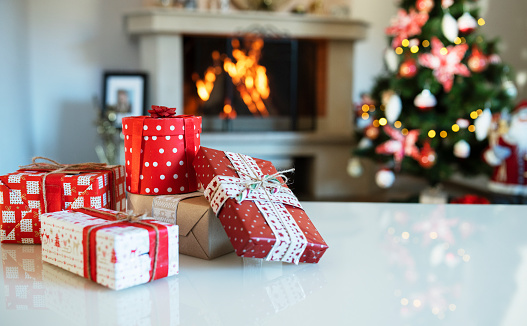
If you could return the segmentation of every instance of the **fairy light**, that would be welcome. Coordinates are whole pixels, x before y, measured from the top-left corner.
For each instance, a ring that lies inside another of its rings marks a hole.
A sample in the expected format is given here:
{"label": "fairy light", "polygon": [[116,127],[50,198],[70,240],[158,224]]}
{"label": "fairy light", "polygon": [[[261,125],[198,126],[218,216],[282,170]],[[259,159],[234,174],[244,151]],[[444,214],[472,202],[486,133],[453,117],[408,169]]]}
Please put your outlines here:
{"label": "fairy light", "polygon": [[434,240],[438,238],[438,233],[434,231],[433,231],[429,233],[429,237]]}
{"label": "fairy light", "polygon": [[395,50],[396,54],[401,55],[403,53],[403,49],[401,47],[397,47]]}
{"label": "fairy light", "polygon": [[363,104],[365,105],[362,105],[362,111],[364,112],[368,112],[369,110],[369,106],[367,104]]}
{"label": "fairy light", "polygon": [[421,305],[421,301],[419,299],[415,299],[413,302],[413,306],[417,308],[419,308]]}
{"label": "fairy light", "polygon": [[463,37],[461,37],[461,41],[462,43],[466,43],[466,39]]}
{"label": "fairy light", "polygon": [[386,110],[385,109],[385,106],[381,104],[379,107],[381,110],[382,111]]}
{"label": "fairy light", "polygon": [[486,22],[485,21],[483,18],[479,18],[478,21],[478,25],[482,26],[485,25]]}
{"label": "fairy light", "polygon": [[375,112],[376,108],[374,105],[370,105],[369,107],[369,111],[374,112]]}
{"label": "fairy light", "polygon": [[403,124],[399,121],[397,121],[394,123],[394,127],[396,128],[400,128],[402,125]]}
{"label": "fairy light", "polygon": [[475,119],[478,117],[478,113],[476,111],[472,111],[470,114],[470,118]]}
{"label": "fairy light", "polygon": [[457,45],[461,44],[462,41],[460,37],[456,37],[454,41],[455,44]]}
{"label": "fairy light", "polygon": [[428,135],[430,138],[434,138],[436,136],[436,132],[434,130],[430,130],[428,133]]}
{"label": "fairy light", "polygon": [[378,126],[379,128],[379,124],[380,125],[378,120],[374,120],[372,123],[373,126],[377,128]]}
{"label": "fairy light", "polygon": [[410,42],[409,41],[408,39],[404,39],[401,43],[403,47],[408,47]]}
{"label": "fairy light", "polygon": [[446,138],[447,136],[447,132],[443,130],[443,131],[440,132],[440,137],[442,138]]}
{"label": "fairy light", "polygon": [[410,50],[412,53],[417,53],[419,51],[419,47],[415,45],[411,47]]}
{"label": "fairy light", "polygon": [[430,46],[430,42],[428,40],[424,40],[422,43],[423,47],[429,47]]}
{"label": "fairy light", "polygon": [[455,304],[450,304],[449,307],[450,312],[451,311],[455,311],[457,307],[456,306]]}
{"label": "fairy light", "polygon": [[384,118],[380,118],[379,120],[379,124],[382,126],[386,125],[387,123],[387,119],[383,117]]}
{"label": "fairy light", "polygon": [[442,55],[446,55],[448,52],[447,48],[445,47],[444,47],[440,49],[440,54]]}
{"label": "fairy light", "polygon": [[452,127],[452,131],[457,132],[461,129],[460,128],[459,125],[455,124],[453,124]]}
{"label": "fairy light", "polygon": [[410,235],[409,233],[405,231],[405,232],[402,233],[401,237],[406,240],[409,239]]}
{"label": "fairy light", "polygon": [[366,120],[369,119],[369,114],[367,112],[363,112],[362,115],[362,119]]}
{"label": "fairy light", "polygon": [[470,132],[474,132],[475,130],[475,126],[474,125],[470,125],[468,128],[469,133]]}
{"label": "fairy light", "polygon": [[483,112],[483,110],[481,109],[479,109],[476,111],[478,116],[480,116]]}
{"label": "fairy light", "polygon": [[402,303],[400,304],[404,306],[408,305],[409,302],[407,298],[402,298],[400,302]]}
{"label": "fairy light", "polygon": [[401,133],[406,136],[409,132],[408,129],[404,128],[401,130]]}

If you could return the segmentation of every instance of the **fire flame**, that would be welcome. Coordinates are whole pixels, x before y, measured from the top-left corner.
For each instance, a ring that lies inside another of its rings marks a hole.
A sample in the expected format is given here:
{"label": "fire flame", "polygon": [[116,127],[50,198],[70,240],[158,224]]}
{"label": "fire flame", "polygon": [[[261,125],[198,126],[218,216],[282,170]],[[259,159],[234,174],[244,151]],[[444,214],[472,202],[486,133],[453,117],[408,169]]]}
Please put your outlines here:
{"label": "fire flame", "polygon": [[[231,77],[233,83],[240,94],[243,101],[253,115],[270,116],[264,101],[270,96],[270,90],[266,73],[266,68],[258,64],[261,57],[261,53],[264,43],[262,38],[256,38],[249,42],[250,46],[248,51],[240,49],[240,43],[238,39],[233,39],[232,44],[232,56],[235,61],[231,60],[227,55],[220,55],[218,51],[212,52],[212,57],[214,61],[214,65],[207,68],[203,80],[196,76],[195,77],[196,86],[198,95],[203,101],[208,101],[212,92],[216,78],[223,70]],[[236,115],[236,111],[232,108],[230,104],[225,104],[224,109],[221,115],[233,119]]]}

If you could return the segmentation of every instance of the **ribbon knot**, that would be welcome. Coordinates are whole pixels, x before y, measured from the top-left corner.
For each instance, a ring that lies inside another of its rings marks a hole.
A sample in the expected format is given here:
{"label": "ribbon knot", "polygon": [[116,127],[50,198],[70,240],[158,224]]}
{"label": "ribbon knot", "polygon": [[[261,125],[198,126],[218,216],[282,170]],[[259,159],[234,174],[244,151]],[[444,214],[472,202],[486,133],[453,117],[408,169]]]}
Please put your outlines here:
{"label": "ribbon knot", "polygon": [[176,114],[176,108],[169,108],[164,106],[160,106],[152,105],[151,110],[148,110],[152,118],[167,118],[174,117]]}
{"label": "ribbon knot", "polygon": [[[241,185],[245,188],[235,196],[237,203],[243,202],[252,192],[257,190],[262,189],[271,194],[278,194],[287,183],[288,179],[283,173],[292,172],[295,170],[294,168],[277,172],[271,175],[258,175],[256,176],[248,174],[241,170],[230,166],[228,167],[234,170],[239,174],[244,176],[246,178],[240,178],[234,182]],[[277,178],[281,178],[285,181],[283,183]]]}

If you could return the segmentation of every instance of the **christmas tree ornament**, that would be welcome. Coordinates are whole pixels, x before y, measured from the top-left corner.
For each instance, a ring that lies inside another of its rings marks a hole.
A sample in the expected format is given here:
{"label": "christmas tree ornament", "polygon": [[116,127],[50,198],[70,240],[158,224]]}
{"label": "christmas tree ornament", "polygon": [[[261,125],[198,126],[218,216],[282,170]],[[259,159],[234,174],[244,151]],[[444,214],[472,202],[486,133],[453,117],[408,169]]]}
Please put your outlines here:
{"label": "christmas tree ornament", "polygon": [[414,105],[420,109],[423,110],[428,110],[436,106],[437,102],[436,97],[427,89],[423,89],[421,93],[416,96],[414,100]]}
{"label": "christmas tree ornament", "polygon": [[431,41],[432,47],[431,53],[424,53],[419,56],[419,65],[432,69],[434,75],[438,82],[442,84],[445,92],[449,93],[453,85],[454,75],[458,75],[466,77],[470,76],[470,70],[461,62],[468,48],[468,44],[463,44],[452,46],[444,47],[443,43],[436,37],[433,37]]}
{"label": "christmas tree ornament", "polygon": [[[369,148],[373,146],[373,142],[367,137],[363,137],[359,142],[357,145],[357,148],[360,149],[365,149]],[[376,128],[377,130],[379,129],[377,128]]]}
{"label": "christmas tree ornament", "polygon": [[474,122],[476,140],[481,141],[487,137],[492,121],[492,114],[490,109],[488,108],[487,108],[483,110],[482,114],[477,117]]}
{"label": "christmas tree ornament", "polygon": [[409,58],[402,63],[399,68],[399,73],[401,77],[406,78],[411,78],[415,76],[417,72],[417,67],[416,60],[412,58]]}
{"label": "christmas tree ornament", "polygon": [[399,60],[398,56],[393,49],[389,48],[385,50],[384,57],[385,62],[387,69],[393,73],[396,72],[399,64]]}
{"label": "christmas tree ornament", "polygon": [[371,125],[365,129],[365,136],[370,139],[372,140],[376,139],[379,135],[379,128]]}
{"label": "christmas tree ornament", "polygon": [[458,128],[464,129],[468,128],[470,124],[470,121],[467,119],[460,118],[456,120],[456,124],[460,127]]}
{"label": "christmas tree ornament", "polygon": [[420,157],[418,163],[424,168],[428,169],[434,166],[435,165],[437,156],[435,150],[431,147],[429,142],[425,142],[422,149],[421,148]]}
{"label": "christmas tree ornament", "polygon": [[468,59],[467,64],[471,71],[478,73],[482,72],[483,71],[487,68],[488,63],[487,61],[487,57],[475,46],[474,46],[471,54]]}
{"label": "christmas tree ornament", "polygon": [[389,126],[386,124],[383,128],[384,131],[391,139],[377,146],[375,150],[376,153],[386,155],[392,154],[394,157],[396,171],[400,170],[400,166],[402,161],[405,156],[411,157],[415,159],[419,159],[419,150],[416,145],[417,140],[420,132],[419,130],[410,130],[407,135],[403,135],[400,131]]}
{"label": "christmas tree ornament", "polygon": [[467,34],[471,33],[476,29],[478,25],[476,20],[475,18],[471,16],[469,12],[465,12],[462,16],[459,17],[457,21],[459,30],[462,33]]}
{"label": "christmas tree ornament", "polygon": [[434,6],[434,1],[432,0],[417,0],[416,3],[416,7],[418,11],[423,12],[430,13]]}
{"label": "christmas tree ornament", "polygon": [[442,23],[442,30],[443,34],[449,41],[453,43],[458,36],[459,32],[458,23],[456,19],[451,15],[449,11],[446,11],[443,16]]}
{"label": "christmas tree ornament", "polygon": [[347,170],[348,174],[352,177],[359,177],[362,175],[363,171],[359,158],[355,157],[353,157],[348,160]]}
{"label": "christmas tree ornament", "polygon": [[447,9],[453,5],[454,1],[455,0],[442,0],[442,5],[441,5],[443,9]]}
{"label": "christmas tree ornament", "polygon": [[500,64],[502,61],[500,56],[499,55],[494,53],[495,54],[490,54],[487,59],[488,59],[489,64]]}
{"label": "christmas tree ornament", "polygon": [[376,172],[375,179],[377,185],[381,188],[388,188],[392,186],[395,180],[395,176],[394,172],[388,169],[383,168]]}
{"label": "christmas tree ornament", "polygon": [[470,144],[463,139],[455,143],[454,146],[453,152],[456,157],[461,158],[465,158],[469,157],[470,153]]}
{"label": "christmas tree ornament", "polygon": [[510,80],[505,80],[502,85],[502,87],[505,92],[509,98],[513,99],[517,97],[518,93],[518,91],[514,83]]}
{"label": "christmas tree ornament", "polygon": [[385,107],[385,115],[388,123],[393,124],[399,117],[402,110],[402,103],[401,99],[398,94],[392,91],[387,92],[387,94],[383,94],[383,100]]}
{"label": "christmas tree ornament", "polygon": [[404,9],[400,9],[396,17],[392,19],[390,27],[386,28],[385,33],[389,36],[393,36],[392,45],[393,49],[394,48],[401,46],[403,40],[411,38],[412,36],[419,35],[421,31],[422,26],[428,21],[428,13],[424,12],[418,12],[412,8],[408,12]]}

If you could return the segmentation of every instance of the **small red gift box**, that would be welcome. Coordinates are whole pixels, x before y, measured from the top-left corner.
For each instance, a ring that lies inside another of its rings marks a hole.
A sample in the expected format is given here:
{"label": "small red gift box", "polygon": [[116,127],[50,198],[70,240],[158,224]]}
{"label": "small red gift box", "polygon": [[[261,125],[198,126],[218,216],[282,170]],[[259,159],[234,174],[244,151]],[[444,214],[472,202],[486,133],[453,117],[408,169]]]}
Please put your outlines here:
{"label": "small red gift box", "polygon": [[144,116],[127,117],[123,119],[123,133],[125,137],[126,184],[128,192],[136,194],[151,195],[165,195],[192,192],[197,190],[197,183],[192,163],[195,156],[200,146],[201,117],[185,115],[155,118]]}
{"label": "small red gift box", "polygon": [[245,257],[264,258],[268,260],[290,262],[296,263],[300,262],[317,263],[328,247],[325,242],[304,211],[297,199],[285,184],[282,177],[273,166],[271,162],[236,153],[225,152],[203,147],[199,151],[193,163],[199,180],[206,188],[204,194],[223,226],[237,254]]}
{"label": "small red gift box", "polygon": [[123,167],[96,163],[87,163],[63,165],[55,162],[49,163],[37,162],[35,158],[32,165],[24,167],[16,172],[0,177],[0,210],[1,214],[0,227],[0,240],[4,243],[18,243],[37,244],[41,243],[40,228],[40,213],[53,212],[71,208],[85,207],[106,208],[122,211],[126,209],[126,200],[124,186],[125,179]]}

